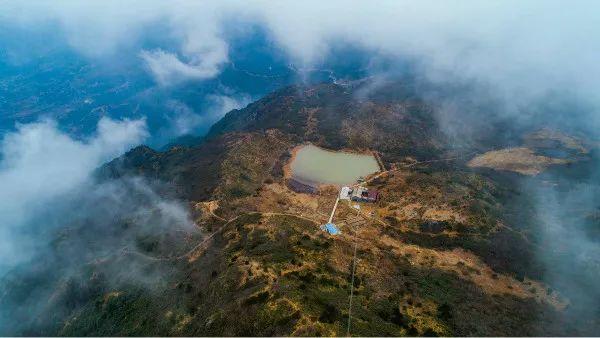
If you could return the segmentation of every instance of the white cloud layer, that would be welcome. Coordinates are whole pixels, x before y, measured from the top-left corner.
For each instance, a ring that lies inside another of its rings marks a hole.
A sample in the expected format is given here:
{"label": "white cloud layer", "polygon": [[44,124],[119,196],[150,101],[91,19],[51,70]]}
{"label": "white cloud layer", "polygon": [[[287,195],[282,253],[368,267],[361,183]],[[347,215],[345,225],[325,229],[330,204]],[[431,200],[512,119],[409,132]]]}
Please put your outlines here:
{"label": "white cloud layer", "polygon": [[31,241],[21,240],[28,237],[29,228],[24,226],[38,210],[44,210],[47,204],[78,188],[87,181],[94,170],[102,163],[120,154],[131,147],[140,143],[147,137],[145,120],[134,120],[116,121],[104,118],[99,121],[96,134],[86,140],[76,140],[58,130],[55,122],[47,121],[17,126],[17,131],[5,135],[0,144],[0,229],[0,267],[15,264],[13,260],[25,257],[32,247],[21,247],[26,244],[32,245]]}
{"label": "white cloud layer", "polygon": [[219,72],[219,66],[226,58],[226,51],[222,45],[213,50],[204,54],[196,56],[198,63],[191,62],[187,63],[181,61],[178,56],[160,49],[150,51],[144,50],[140,53],[140,57],[145,61],[152,75],[157,83],[163,86],[168,86],[194,79],[200,80],[215,77]]}
{"label": "white cloud layer", "polygon": [[535,96],[548,90],[569,88],[599,103],[600,98],[596,89],[600,83],[600,64],[596,61],[600,48],[600,3],[593,1],[568,2],[547,0],[541,1],[382,1],[375,4],[362,1],[305,1],[301,2],[255,1],[112,1],[50,1],[2,2],[4,16],[0,20],[30,26],[49,21],[58,22],[65,32],[71,45],[85,54],[98,55],[118,51],[124,46],[134,45],[146,29],[159,23],[168,29],[164,34],[175,41],[178,47],[177,54],[160,50],[140,52],[159,84],[170,84],[183,79],[202,79],[216,76],[224,63],[228,61],[228,37],[223,34],[225,26],[231,31],[247,22],[264,26],[273,40],[286,51],[294,62],[308,65],[318,62],[328,55],[331,43],[345,42],[393,58],[412,58],[421,62],[429,77],[447,80],[449,76],[486,82],[494,86],[499,95],[510,97],[517,93],[523,96]]}
{"label": "white cloud layer", "polygon": [[250,96],[242,94],[235,94],[225,91],[225,93],[208,95],[204,98],[207,102],[208,107],[204,110],[200,112],[195,111],[183,102],[176,100],[169,100],[166,104],[169,111],[166,115],[168,123],[163,129],[161,129],[156,137],[164,142],[168,142],[175,138],[183,135],[192,134],[200,128],[207,129],[224,116],[228,112],[235,109],[243,108],[251,102]]}

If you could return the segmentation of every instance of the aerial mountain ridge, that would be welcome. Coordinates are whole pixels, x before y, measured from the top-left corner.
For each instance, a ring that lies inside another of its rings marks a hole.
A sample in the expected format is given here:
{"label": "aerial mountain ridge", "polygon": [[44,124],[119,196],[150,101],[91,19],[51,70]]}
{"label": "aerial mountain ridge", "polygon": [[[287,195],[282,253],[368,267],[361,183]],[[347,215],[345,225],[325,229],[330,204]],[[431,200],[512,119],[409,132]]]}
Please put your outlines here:
{"label": "aerial mountain ridge", "polygon": [[[594,332],[595,324],[570,320],[564,313],[572,307],[569,300],[542,280],[546,267],[536,256],[539,247],[530,196],[518,188],[524,177],[514,173],[467,167],[472,148],[456,153],[437,124],[434,104],[429,104],[400,82],[364,94],[364,82],[352,87],[329,84],[287,87],[243,108],[229,112],[198,144],[157,151],[142,145],[97,169],[98,180],[111,182],[136,176],[157,184],[160,193],[187,202],[198,233],[185,231],[181,243],[143,232],[134,236],[136,245],[89,263],[77,278],[58,279],[43,287],[63,290],[54,302],[68,304],[50,325],[42,321],[31,325],[30,333],[86,335],[344,335],[346,330],[353,244],[357,243],[358,257],[352,324],[352,335],[562,335]],[[355,229],[350,225],[356,211],[342,204],[336,216],[343,233],[333,238],[318,228],[326,221],[338,191],[326,187],[317,195],[295,193],[286,187],[283,167],[290,159],[290,150],[306,141],[330,149],[368,149],[380,153],[387,171],[368,184],[384,196],[377,204],[363,206],[363,223]],[[160,284],[147,288],[124,282],[112,283],[97,276],[127,263],[151,271],[159,271]],[[135,234],[137,225],[126,217],[119,224]],[[67,244],[77,238],[66,233],[62,241]],[[18,291],[28,286],[10,285]],[[73,226],[84,230],[85,223]],[[93,289],[86,280],[95,280]]]}
{"label": "aerial mountain ridge", "polygon": [[[405,101],[393,103],[387,102],[375,102],[354,98],[347,88],[336,84],[326,83],[313,86],[290,86],[270,94],[240,110],[232,110],[211,128],[207,135],[192,146],[172,146],[169,150],[162,152],[152,152],[145,146],[140,146],[108,164],[101,170],[111,176],[117,177],[121,175],[119,171],[128,167],[137,168],[140,174],[159,179],[158,170],[168,163],[190,163],[197,160],[210,165],[222,159],[222,151],[228,143],[249,133],[262,134],[270,130],[276,130],[290,142],[290,146],[308,141],[330,149],[353,148],[378,150],[387,164],[403,160],[406,155],[418,158],[431,158],[439,154],[443,149],[443,136],[436,128],[431,109],[417,99],[409,98]],[[142,158],[154,164],[144,165]],[[196,192],[195,197],[203,195]],[[202,170],[198,164],[198,170]]]}

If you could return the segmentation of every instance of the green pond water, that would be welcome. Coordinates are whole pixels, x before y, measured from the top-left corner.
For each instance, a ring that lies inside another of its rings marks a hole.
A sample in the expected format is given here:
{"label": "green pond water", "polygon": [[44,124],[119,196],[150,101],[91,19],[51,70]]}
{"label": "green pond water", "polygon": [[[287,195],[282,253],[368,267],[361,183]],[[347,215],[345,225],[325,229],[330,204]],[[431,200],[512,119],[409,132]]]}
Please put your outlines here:
{"label": "green pond water", "polygon": [[299,181],[310,184],[315,183],[335,184],[340,185],[355,183],[358,178],[379,171],[379,166],[374,156],[370,155],[330,151],[311,145],[305,145],[297,153],[295,158],[290,165],[292,172],[292,176]]}

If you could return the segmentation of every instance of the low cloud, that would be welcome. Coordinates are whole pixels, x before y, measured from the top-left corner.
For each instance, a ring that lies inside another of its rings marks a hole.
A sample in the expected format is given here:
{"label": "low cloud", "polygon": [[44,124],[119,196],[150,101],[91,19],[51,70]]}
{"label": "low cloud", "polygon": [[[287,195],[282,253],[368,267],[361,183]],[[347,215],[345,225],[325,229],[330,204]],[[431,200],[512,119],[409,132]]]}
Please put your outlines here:
{"label": "low cloud", "polygon": [[97,179],[94,173],[100,165],[145,140],[148,136],[145,120],[128,120],[118,121],[104,118],[99,121],[95,134],[85,139],[75,139],[62,132],[52,120],[17,126],[16,131],[6,134],[0,145],[0,291],[0,335],[41,335],[45,332],[57,332],[63,323],[55,318],[63,318],[96,297],[116,288],[127,286],[152,291],[164,286],[170,275],[170,270],[156,264],[154,257],[179,255],[190,248],[190,237],[197,233],[186,204],[172,198],[166,197],[161,182],[149,182],[137,176],[107,181]]}
{"label": "low cloud", "polygon": [[221,94],[217,95],[209,95],[208,99],[211,103],[210,113],[207,118],[211,120],[211,124],[218,121],[220,119],[228,112],[235,109],[239,109],[244,107],[251,102],[251,98],[247,95],[242,94],[240,95],[234,95]]}
{"label": "low cloud", "polygon": [[[162,260],[163,257],[180,255],[191,248],[190,240],[197,232],[186,205],[177,200],[167,198],[155,191],[155,185],[134,176],[113,181],[97,182],[90,180],[71,191],[45,203],[44,207],[30,210],[29,222],[19,224],[22,236],[6,238],[19,245],[6,263],[13,263],[8,273],[0,275],[0,335],[42,335],[68,327],[63,321],[95,300],[113,290],[125,290],[134,293],[138,290],[149,293],[164,289],[172,276],[172,261]],[[35,279],[35,283],[23,282]]]}
{"label": "low cloud", "polygon": [[586,178],[584,182],[576,183],[572,181],[566,181],[557,187],[547,186],[535,189],[536,195],[536,212],[539,218],[539,227],[535,235],[539,240],[538,253],[537,257],[546,267],[544,281],[561,292],[570,302],[567,314],[571,320],[578,321],[583,324],[598,321],[598,304],[600,304],[600,290],[596,287],[600,276],[600,248],[598,244],[598,220],[600,209],[600,186],[597,182],[597,174]]}
{"label": "low cloud", "polygon": [[[398,64],[414,63],[431,80],[441,82],[457,80],[480,82],[491,86],[493,94],[520,108],[532,100],[543,98],[551,90],[579,92],[581,98],[600,106],[600,98],[596,89],[600,84],[600,66],[597,61],[597,51],[600,47],[598,17],[600,6],[594,1],[576,1],[566,7],[562,1],[513,1],[489,2],[469,1],[446,3],[431,1],[406,2],[384,1],[375,5],[364,2],[331,1],[325,2],[312,1],[299,3],[262,1],[230,2],[208,1],[199,2],[185,1],[109,1],[98,2],[2,2],[4,16],[0,16],[0,22],[34,28],[52,22],[62,28],[68,42],[83,54],[103,55],[119,53],[131,53],[131,49],[140,48],[132,56],[140,55],[159,85],[170,85],[186,79],[205,79],[217,76],[229,58],[228,47],[230,41],[246,33],[245,27],[254,25],[262,27],[272,43],[287,53],[290,61],[300,66],[318,65],[328,58],[345,57],[331,54],[334,46],[351,45],[375,57],[384,57]],[[157,49],[140,49],[146,37],[143,32],[151,29],[170,43]]]}
{"label": "low cloud", "polygon": [[99,121],[95,135],[85,139],[77,140],[61,132],[54,121],[46,121],[30,124],[18,125],[16,131],[6,134],[0,144],[1,161],[0,166],[0,237],[0,272],[7,267],[13,266],[29,258],[33,253],[35,244],[27,240],[31,229],[26,228],[38,211],[46,209],[48,204],[79,188],[89,180],[92,173],[100,164],[120,154],[131,147],[143,141],[147,136],[145,120],[132,120],[116,121],[104,118]]}
{"label": "low cloud", "polygon": [[201,80],[211,78],[217,75],[220,71],[220,67],[227,59],[226,46],[216,46],[216,50],[209,50],[209,52],[194,56],[196,60],[186,63],[180,60],[175,54],[163,51],[161,49],[149,51],[144,50],[140,53],[140,57],[144,60],[153,77],[158,84],[162,86],[170,86],[192,80]]}
{"label": "low cloud", "polygon": [[166,113],[167,125],[165,128],[161,129],[156,137],[163,143],[171,141],[179,136],[200,134],[207,131],[211,126],[231,110],[243,108],[251,102],[251,96],[241,93],[233,93],[229,90],[225,90],[220,94],[209,94],[204,97],[205,104],[205,108],[200,111],[196,111],[186,104],[178,100],[171,99],[166,102],[166,108],[168,112]]}

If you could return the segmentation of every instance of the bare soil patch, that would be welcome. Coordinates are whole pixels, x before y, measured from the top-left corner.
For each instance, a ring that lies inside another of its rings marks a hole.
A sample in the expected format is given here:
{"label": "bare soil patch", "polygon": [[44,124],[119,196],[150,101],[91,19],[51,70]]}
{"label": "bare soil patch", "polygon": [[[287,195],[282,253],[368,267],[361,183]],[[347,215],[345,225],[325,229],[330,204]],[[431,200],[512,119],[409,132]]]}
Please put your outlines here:
{"label": "bare soil patch", "polygon": [[468,167],[478,167],[489,168],[497,170],[513,171],[521,174],[534,176],[542,172],[550,165],[563,164],[569,163],[569,160],[559,159],[537,155],[530,149],[524,147],[510,148],[500,150],[490,151],[475,157],[468,162]]}

